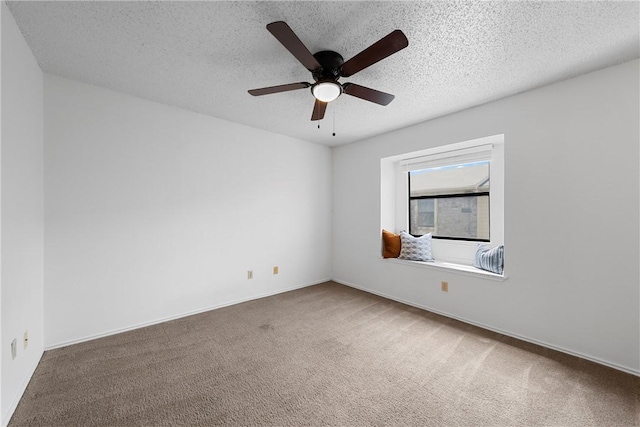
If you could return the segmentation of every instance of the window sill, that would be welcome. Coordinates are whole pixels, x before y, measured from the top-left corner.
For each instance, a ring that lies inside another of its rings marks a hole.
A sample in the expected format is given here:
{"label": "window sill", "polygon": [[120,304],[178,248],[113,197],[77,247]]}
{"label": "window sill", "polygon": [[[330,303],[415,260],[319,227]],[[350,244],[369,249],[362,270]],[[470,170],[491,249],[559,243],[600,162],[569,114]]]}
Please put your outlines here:
{"label": "window sill", "polygon": [[427,262],[404,260],[393,258],[381,258],[383,261],[393,263],[422,268],[442,270],[459,274],[477,277],[497,281],[503,281],[507,280],[507,276],[494,273],[476,268],[477,267],[440,261]]}

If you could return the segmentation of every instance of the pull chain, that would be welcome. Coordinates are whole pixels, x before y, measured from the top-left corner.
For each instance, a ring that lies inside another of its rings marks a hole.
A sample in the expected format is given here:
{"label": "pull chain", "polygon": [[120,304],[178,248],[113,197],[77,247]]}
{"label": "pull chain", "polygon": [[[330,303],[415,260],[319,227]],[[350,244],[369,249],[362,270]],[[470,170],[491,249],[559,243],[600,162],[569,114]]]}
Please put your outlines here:
{"label": "pull chain", "polygon": [[336,137],[335,128],[335,107],[333,110],[333,131],[332,136]]}
{"label": "pull chain", "polygon": [[[336,137],[335,128],[335,118],[336,114],[335,113],[335,109],[333,109],[333,129],[332,136]],[[317,126],[318,129],[320,129],[320,121],[319,119]]]}

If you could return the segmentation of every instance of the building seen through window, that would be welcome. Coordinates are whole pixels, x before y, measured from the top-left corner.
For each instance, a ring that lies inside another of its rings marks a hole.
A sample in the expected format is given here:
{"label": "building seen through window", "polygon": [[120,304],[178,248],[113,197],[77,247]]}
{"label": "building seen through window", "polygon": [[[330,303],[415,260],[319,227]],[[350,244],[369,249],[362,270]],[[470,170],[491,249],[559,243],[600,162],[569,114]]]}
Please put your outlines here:
{"label": "building seen through window", "polygon": [[490,161],[478,161],[467,163],[441,166],[411,171],[409,173],[409,232],[417,236],[430,233],[436,238],[457,240],[490,241]]}

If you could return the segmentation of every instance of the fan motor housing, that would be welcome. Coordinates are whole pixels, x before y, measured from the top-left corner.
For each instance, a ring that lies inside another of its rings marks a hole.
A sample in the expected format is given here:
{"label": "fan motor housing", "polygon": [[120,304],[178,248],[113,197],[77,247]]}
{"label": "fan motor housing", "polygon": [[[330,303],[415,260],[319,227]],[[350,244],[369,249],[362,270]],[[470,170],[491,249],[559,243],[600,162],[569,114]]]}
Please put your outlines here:
{"label": "fan motor housing", "polygon": [[323,67],[319,70],[312,71],[312,75],[315,81],[324,80],[337,80],[339,77],[339,71],[344,61],[343,57],[336,52],[327,50],[325,51],[320,51],[314,54],[313,55],[318,62]]}

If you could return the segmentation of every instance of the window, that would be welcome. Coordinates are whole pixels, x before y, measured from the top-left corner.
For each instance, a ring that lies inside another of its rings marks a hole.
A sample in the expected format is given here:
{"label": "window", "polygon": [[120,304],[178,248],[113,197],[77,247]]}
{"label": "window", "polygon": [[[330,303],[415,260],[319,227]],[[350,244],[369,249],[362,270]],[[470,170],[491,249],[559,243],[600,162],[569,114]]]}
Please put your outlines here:
{"label": "window", "polygon": [[493,247],[504,243],[504,135],[497,135],[478,139],[428,148],[381,159],[381,228],[398,232],[405,230],[416,236],[431,233],[434,237],[432,244],[432,252],[436,261],[469,266],[473,264],[475,252],[479,243],[487,243]]}
{"label": "window", "polygon": [[489,160],[476,162],[448,165],[410,171],[408,173],[409,233],[418,236],[432,232],[433,238],[489,242],[490,233],[490,189]]}

